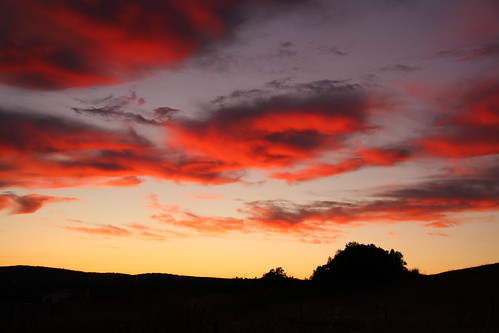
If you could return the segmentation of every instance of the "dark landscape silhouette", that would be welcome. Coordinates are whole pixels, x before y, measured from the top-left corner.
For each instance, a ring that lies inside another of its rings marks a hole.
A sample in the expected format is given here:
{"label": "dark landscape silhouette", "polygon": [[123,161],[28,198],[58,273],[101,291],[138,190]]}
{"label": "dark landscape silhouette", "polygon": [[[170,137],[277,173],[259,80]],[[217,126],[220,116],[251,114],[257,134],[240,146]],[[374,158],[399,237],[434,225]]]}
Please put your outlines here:
{"label": "dark landscape silhouette", "polygon": [[272,268],[260,278],[235,278],[231,279],[183,276],[154,273],[134,275],[114,273],[89,273],[55,268],[24,266],[0,267],[0,332],[498,332],[499,263],[431,275],[422,275],[416,270],[407,270],[401,253],[393,250],[387,251],[372,244],[368,245],[350,242],[323,265],[316,268],[309,279],[301,280],[289,276],[282,267]]}

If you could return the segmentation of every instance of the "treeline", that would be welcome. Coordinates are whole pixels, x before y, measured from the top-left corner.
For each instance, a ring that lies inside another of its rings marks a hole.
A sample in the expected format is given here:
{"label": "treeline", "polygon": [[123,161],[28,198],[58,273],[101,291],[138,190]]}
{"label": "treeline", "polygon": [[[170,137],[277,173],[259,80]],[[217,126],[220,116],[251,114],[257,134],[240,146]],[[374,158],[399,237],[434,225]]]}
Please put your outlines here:
{"label": "treeline", "polygon": [[[387,285],[399,282],[402,280],[419,275],[419,271],[415,269],[409,271],[406,266],[402,253],[394,250],[387,251],[373,244],[362,244],[355,242],[351,242],[346,245],[344,249],[337,251],[334,257],[329,257],[325,264],[317,267],[308,280],[321,284],[359,286],[365,287],[379,285]],[[262,280],[275,282],[288,280],[294,278],[286,273],[282,267],[277,267],[264,274]]]}

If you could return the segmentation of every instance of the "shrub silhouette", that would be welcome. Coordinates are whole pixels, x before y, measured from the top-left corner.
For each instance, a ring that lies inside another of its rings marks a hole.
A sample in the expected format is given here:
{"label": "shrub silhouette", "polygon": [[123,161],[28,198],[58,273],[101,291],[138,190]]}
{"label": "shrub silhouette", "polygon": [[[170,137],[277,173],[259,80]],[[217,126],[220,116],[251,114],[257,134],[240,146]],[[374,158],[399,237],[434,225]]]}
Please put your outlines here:
{"label": "shrub silhouette", "polygon": [[266,273],[262,275],[262,280],[269,281],[282,281],[290,278],[285,272],[283,268],[282,267],[278,267],[274,269],[272,269]]}
{"label": "shrub silhouette", "polygon": [[368,245],[351,242],[346,245],[344,250],[338,250],[333,259],[329,257],[328,262],[324,265],[316,267],[310,279],[313,281],[346,285],[367,286],[389,284],[398,281],[408,273],[402,253],[393,250],[387,251],[372,244]]}

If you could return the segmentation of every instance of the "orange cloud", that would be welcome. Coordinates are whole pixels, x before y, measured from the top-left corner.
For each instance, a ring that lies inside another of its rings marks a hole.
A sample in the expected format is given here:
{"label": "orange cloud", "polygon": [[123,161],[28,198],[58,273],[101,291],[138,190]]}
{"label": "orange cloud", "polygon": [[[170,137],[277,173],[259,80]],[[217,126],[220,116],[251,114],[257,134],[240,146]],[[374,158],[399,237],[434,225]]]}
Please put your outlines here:
{"label": "orange cloud", "polygon": [[4,194],[0,194],[0,210],[6,209],[10,210],[9,214],[30,214],[36,212],[48,203],[57,202],[78,201],[79,199],[68,197],[46,196],[37,194],[17,195],[11,192],[5,192]]}

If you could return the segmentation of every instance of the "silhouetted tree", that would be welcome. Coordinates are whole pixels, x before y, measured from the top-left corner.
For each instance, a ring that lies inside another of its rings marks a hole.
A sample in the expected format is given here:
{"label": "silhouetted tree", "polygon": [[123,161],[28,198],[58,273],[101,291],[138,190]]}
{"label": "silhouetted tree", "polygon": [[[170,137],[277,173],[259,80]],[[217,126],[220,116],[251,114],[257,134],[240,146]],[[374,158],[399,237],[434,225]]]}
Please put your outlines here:
{"label": "silhouetted tree", "polygon": [[287,275],[282,267],[276,267],[278,268],[272,269],[266,273],[262,275],[262,280],[271,281],[280,281],[291,278]]}
{"label": "silhouetted tree", "polygon": [[366,286],[392,283],[400,279],[407,274],[406,263],[403,259],[402,253],[393,250],[387,251],[373,244],[367,245],[354,242],[349,242],[343,250],[338,250],[333,258],[329,257],[326,264],[318,267],[314,271],[311,277],[312,281],[331,283],[336,283],[344,285],[351,285]]}

